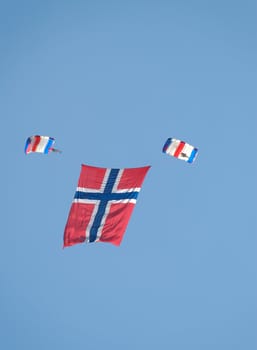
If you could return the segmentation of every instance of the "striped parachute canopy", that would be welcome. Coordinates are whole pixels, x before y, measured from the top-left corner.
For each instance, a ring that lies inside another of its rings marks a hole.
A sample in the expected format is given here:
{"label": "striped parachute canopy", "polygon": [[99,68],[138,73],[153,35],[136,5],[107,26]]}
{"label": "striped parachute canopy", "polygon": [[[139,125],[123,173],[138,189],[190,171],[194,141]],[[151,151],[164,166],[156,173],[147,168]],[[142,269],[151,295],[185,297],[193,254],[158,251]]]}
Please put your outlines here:
{"label": "striped parachute canopy", "polygon": [[197,155],[198,151],[198,149],[191,145],[183,141],[173,138],[168,138],[166,142],[163,147],[163,153],[165,153],[169,155],[185,161],[189,163],[192,163],[195,159]]}
{"label": "striped parachute canopy", "polygon": [[47,154],[50,152],[60,152],[59,150],[55,149],[52,147],[55,142],[55,139],[51,137],[47,136],[43,136],[35,135],[34,136],[30,136],[27,140],[25,145],[25,149],[24,150],[26,154],[31,153],[40,153]]}

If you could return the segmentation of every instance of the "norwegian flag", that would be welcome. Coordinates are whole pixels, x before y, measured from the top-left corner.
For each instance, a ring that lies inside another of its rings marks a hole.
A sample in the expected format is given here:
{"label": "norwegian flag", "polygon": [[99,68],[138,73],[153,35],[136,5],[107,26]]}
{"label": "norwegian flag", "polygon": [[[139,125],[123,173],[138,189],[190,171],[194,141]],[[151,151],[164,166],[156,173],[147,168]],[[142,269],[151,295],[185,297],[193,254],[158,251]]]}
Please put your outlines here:
{"label": "norwegian flag", "polygon": [[108,168],[101,168],[82,164],[81,171],[77,187],[64,232],[64,247],[70,246],[84,242],[108,242],[118,246],[121,242],[130,218],[143,182],[150,166],[135,168],[114,169]]}

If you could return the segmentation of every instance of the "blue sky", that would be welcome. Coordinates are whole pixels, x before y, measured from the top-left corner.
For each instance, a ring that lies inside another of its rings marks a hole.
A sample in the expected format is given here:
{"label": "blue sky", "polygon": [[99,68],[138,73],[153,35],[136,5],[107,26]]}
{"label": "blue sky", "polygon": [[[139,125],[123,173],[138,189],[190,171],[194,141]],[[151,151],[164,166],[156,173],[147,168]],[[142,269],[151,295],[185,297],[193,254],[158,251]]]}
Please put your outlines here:
{"label": "blue sky", "polygon": [[[252,0],[194,1],[187,0],[159,1],[25,1],[11,0],[0,3],[0,110],[3,130],[1,139],[3,163],[1,174],[3,192],[0,261],[0,346],[6,350],[99,349],[226,350],[255,350],[257,346],[257,328],[256,189],[257,168],[256,163],[257,30],[256,2]],[[101,167],[133,167],[151,165],[120,248],[107,244],[84,244],[62,249],[63,233],[82,163]],[[193,166],[161,153],[162,147],[168,136],[183,139],[199,148],[199,155]],[[50,135],[56,138],[56,148],[62,149],[63,154],[37,155],[23,155],[25,139],[32,134]]]}

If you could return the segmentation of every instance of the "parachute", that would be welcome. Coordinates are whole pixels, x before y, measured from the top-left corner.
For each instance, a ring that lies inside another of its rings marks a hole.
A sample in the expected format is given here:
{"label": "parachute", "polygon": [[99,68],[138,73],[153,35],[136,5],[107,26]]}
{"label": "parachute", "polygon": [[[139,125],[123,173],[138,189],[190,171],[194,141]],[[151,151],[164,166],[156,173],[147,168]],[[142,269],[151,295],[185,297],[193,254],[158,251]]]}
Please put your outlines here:
{"label": "parachute", "polygon": [[47,154],[50,152],[57,152],[61,153],[61,151],[52,147],[54,145],[55,141],[54,137],[44,136],[35,135],[29,137],[26,142],[24,151],[26,154],[31,153],[42,153]]}
{"label": "parachute", "polygon": [[173,138],[168,138],[163,147],[163,153],[165,153],[169,155],[185,161],[189,163],[192,163],[195,159],[197,155],[198,151],[198,149],[191,145],[183,141]]}

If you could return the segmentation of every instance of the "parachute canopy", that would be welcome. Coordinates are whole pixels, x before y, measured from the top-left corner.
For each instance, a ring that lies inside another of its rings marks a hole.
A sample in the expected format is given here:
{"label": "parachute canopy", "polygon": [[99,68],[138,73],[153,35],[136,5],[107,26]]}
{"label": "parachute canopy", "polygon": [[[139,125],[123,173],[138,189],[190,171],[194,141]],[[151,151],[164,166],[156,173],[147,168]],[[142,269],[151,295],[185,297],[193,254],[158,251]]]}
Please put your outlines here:
{"label": "parachute canopy", "polygon": [[52,147],[54,145],[55,141],[56,140],[52,137],[46,136],[33,135],[35,136],[30,136],[27,140],[25,145],[25,149],[24,150],[26,154],[35,152],[36,153],[42,153],[47,154],[50,152],[62,152]]}
{"label": "parachute canopy", "polygon": [[185,161],[189,163],[192,163],[195,159],[197,155],[198,151],[198,149],[191,145],[183,141],[173,138],[168,138],[166,142],[163,147],[163,153],[165,153],[169,155]]}

